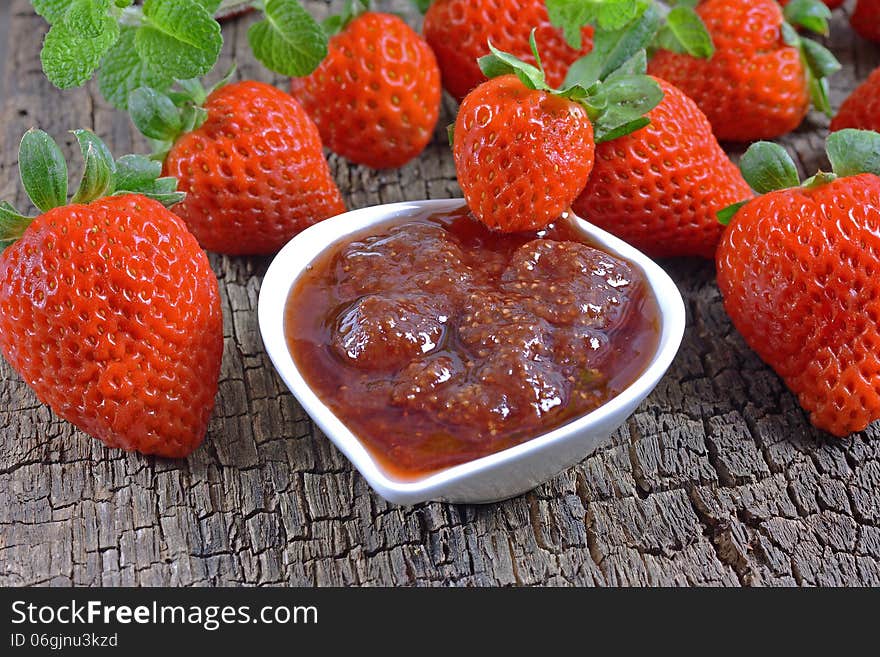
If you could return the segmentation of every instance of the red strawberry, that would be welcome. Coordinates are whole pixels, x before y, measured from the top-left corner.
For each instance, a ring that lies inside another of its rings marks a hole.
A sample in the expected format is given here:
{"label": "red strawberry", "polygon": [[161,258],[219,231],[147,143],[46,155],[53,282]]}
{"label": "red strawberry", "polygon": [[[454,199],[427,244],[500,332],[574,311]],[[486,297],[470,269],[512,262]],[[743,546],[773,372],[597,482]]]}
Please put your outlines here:
{"label": "red strawberry", "polygon": [[878,68],[858,87],[851,94],[844,102],[839,111],[831,123],[831,130],[836,131],[845,128],[856,128],[880,131],[880,68]]}
{"label": "red strawberry", "polygon": [[855,31],[865,38],[873,41],[880,42],[880,0],[858,0],[853,14],[851,17],[851,24]]}
{"label": "red strawberry", "polygon": [[179,199],[172,179],[155,180],[160,165],[131,155],[115,164],[103,144],[86,130],[77,133],[89,167],[72,205],[66,205],[67,171],[57,145],[44,132],[30,131],[23,140],[20,157],[23,181],[30,196],[45,213],[33,219],[16,214],[9,205],[0,206],[2,237],[9,245],[0,256],[0,349],[11,365],[55,413],[110,446],[169,457],[185,457],[203,441],[217,389],[223,342],[218,284],[204,253],[180,219],[154,199],[128,192],[142,190],[171,203]]}
{"label": "red strawberry", "polygon": [[[507,232],[542,229],[567,211],[586,183],[593,166],[595,142],[629,132],[644,113],[655,106],[662,97],[659,87],[646,76],[620,72],[608,76],[606,82],[588,81],[565,92],[550,90],[540,70],[490,46],[493,55],[480,61],[486,73],[500,76],[478,86],[462,102],[455,125],[453,150],[458,180],[472,213],[489,227]],[[640,67],[644,70],[644,55],[642,51]],[[638,70],[631,63],[627,70]]]}
{"label": "red strawberry", "polygon": [[749,186],[716,141],[709,122],[693,101],[670,83],[656,79],[664,93],[663,101],[649,113],[650,124],[624,137],[597,145],[594,169],[586,187],[572,206],[576,213],[655,257],[690,255],[712,258],[723,230],[715,215],[717,211],[752,196]]}
{"label": "red strawberry", "polygon": [[557,97],[541,90],[529,89],[514,75],[505,75],[481,84],[464,99],[455,124],[454,155],[459,182],[471,211],[489,227],[511,232],[543,228],[567,210],[584,185],[592,170],[594,153],[593,129],[585,109],[572,101]]}
{"label": "red strawberry", "polygon": [[838,69],[839,65],[830,53],[815,42],[802,40],[785,20],[807,28],[827,27],[824,17],[817,20],[815,13],[830,15],[827,7],[814,0],[808,12],[801,3],[788,5],[785,16],[775,0],[705,0],[696,8],[715,44],[715,55],[707,60],[664,50],[657,52],[649,66],[649,72],[672,83],[692,98],[709,119],[716,137],[722,141],[750,141],[780,136],[797,128],[808,112],[812,89],[814,103],[820,110],[829,111],[825,78]]}
{"label": "red strawberry", "polygon": [[[770,191],[781,186],[799,183],[794,164],[781,147],[765,142],[753,146],[743,158],[743,172],[758,192],[767,192],[738,210],[722,240],[717,255],[718,284],[729,316],[748,344],[784,379],[816,426],[840,437],[863,429],[880,415],[880,285],[877,278],[877,255],[880,251],[880,170],[875,157],[880,150],[880,134],[845,129],[828,138],[828,152],[836,174],[819,174],[799,187]],[[874,173],[860,173],[873,160]],[[766,181],[783,181],[775,186]]]}
{"label": "red strawberry", "polygon": [[487,45],[489,41],[500,50],[509,52],[532,64],[536,63],[529,46],[530,31],[534,28],[538,47],[543,56],[547,82],[552,87],[561,86],[570,65],[577,59],[590,51],[592,47],[593,28],[588,26],[582,29],[582,46],[579,51],[568,45],[560,30],[550,24],[544,0],[439,0],[432,3],[424,18],[423,30],[425,37],[436,55],[443,75],[443,86],[460,102],[467,93],[486,80],[477,63],[479,58],[490,53]]}
{"label": "red strawberry", "polygon": [[[822,0],[824,4],[828,6],[831,9],[835,9],[841,6],[844,2],[844,0]],[[785,6],[792,0],[779,0],[780,5]]]}
{"label": "red strawberry", "polygon": [[172,117],[175,110],[168,98],[144,89],[134,91],[129,103],[135,123],[149,137],[174,141],[164,160],[164,174],[177,178],[187,198],[174,208],[205,249],[228,254],[258,254],[275,252],[295,235],[314,223],[345,211],[345,206],[325,160],[318,131],[304,110],[295,99],[274,87],[260,82],[246,81],[223,86],[211,93],[203,106],[208,118],[199,127],[179,135],[191,106],[184,105],[183,116],[173,125],[154,125],[140,116],[153,116],[139,108],[160,104],[168,106]]}
{"label": "red strawberry", "polygon": [[440,72],[432,50],[425,41],[397,16],[369,12],[352,19],[330,40],[328,55],[313,73],[305,78],[292,78],[291,93],[299,99],[317,125],[325,146],[354,162],[378,169],[402,166],[420,154],[431,139],[438,118],[441,93]]}

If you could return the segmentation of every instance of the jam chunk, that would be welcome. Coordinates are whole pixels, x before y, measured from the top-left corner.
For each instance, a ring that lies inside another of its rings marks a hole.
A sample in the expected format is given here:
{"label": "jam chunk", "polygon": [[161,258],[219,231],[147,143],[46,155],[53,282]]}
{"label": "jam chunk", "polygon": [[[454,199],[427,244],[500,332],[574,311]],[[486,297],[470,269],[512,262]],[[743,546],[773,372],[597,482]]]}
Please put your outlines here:
{"label": "jam chunk", "polygon": [[360,298],[340,315],[337,327],[332,336],[333,348],[341,358],[356,367],[366,369],[392,369],[400,367],[414,359],[436,350],[442,340],[444,332],[444,323],[447,319],[428,296],[403,296],[369,295]]}
{"label": "jam chunk", "polygon": [[642,278],[636,278],[629,264],[602,251],[577,242],[563,242],[542,239],[529,242],[521,247],[513,254],[509,266],[502,276],[502,285],[504,290],[527,298],[527,307],[538,316],[559,325],[581,324],[607,330],[620,324],[631,305],[626,302]]}

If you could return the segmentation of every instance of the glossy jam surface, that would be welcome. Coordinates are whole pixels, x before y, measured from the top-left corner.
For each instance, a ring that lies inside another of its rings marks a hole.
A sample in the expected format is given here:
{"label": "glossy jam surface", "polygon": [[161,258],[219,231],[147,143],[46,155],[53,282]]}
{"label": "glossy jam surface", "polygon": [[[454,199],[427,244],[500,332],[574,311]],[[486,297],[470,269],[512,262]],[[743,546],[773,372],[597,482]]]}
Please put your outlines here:
{"label": "glossy jam surface", "polygon": [[577,229],[564,220],[539,233],[505,235],[489,231],[463,211],[392,221],[330,246],[296,281],[286,307],[286,339],[297,366],[318,396],[364,444],[392,477],[410,479],[513,446],[557,427],[600,406],[633,382],[646,368],[656,350],[659,337],[659,310],[640,268],[589,245]]}

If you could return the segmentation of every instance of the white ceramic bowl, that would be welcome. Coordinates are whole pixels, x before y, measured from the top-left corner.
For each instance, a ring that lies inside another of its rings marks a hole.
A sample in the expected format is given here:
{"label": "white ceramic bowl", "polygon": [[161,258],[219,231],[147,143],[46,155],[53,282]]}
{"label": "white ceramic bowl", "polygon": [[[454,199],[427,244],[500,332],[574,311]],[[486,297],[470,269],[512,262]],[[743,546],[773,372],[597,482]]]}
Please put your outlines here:
{"label": "white ceramic bowl", "polygon": [[601,407],[560,427],[508,449],[436,472],[417,480],[399,481],[385,473],[361,442],[319,398],[302,377],[290,353],[284,331],[285,306],[294,282],[316,256],[348,235],[391,219],[418,215],[426,211],[447,212],[460,208],[465,202],[461,199],[395,203],[355,210],[314,225],[297,236],[280,251],[271,264],[263,281],[259,299],[259,323],[265,348],[281,377],[306,411],[326,435],[348,458],[377,492],[391,502],[409,505],[432,499],[460,503],[485,503],[509,498],[530,490],[590,455],[626,420],[653,389],[671,364],[680,345],[685,325],[685,306],[676,285],[659,266],[633,247],[581,219],[576,219],[585,235],[609,252],[638,265],[643,271],[660,308],[661,333],[657,350],[644,373],[629,387]]}

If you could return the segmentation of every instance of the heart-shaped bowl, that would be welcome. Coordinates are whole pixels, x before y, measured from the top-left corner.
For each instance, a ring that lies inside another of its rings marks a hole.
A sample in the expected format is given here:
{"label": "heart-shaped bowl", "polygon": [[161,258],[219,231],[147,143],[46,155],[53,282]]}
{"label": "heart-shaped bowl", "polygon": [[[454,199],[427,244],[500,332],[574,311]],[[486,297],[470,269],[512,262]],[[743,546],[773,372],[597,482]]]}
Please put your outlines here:
{"label": "heart-shaped bowl", "polygon": [[302,406],[329,439],[339,448],[380,495],[393,503],[410,504],[433,500],[461,503],[487,503],[512,497],[534,488],[593,453],[635,410],[654,388],[671,364],[681,343],[685,325],[685,310],[682,298],[674,282],[654,261],[623,241],[577,217],[573,219],[585,237],[597,247],[632,263],[642,270],[659,308],[660,332],[657,348],[646,369],[632,384],[600,407],[563,425],[510,448],[429,474],[419,479],[398,480],[385,471],[360,440],[321,400],[304,379],[291,354],[285,334],[285,307],[295,282],[317,256],[352,235],[391,220],[403,220],[430,212],[445,213],[460,209],[464,204],[463,198],[395,203],[355,210],[315,224],[298,235],[279,252],[269,267],[261,287],[258,309],[260,330],[265,347],[280,376]]}

